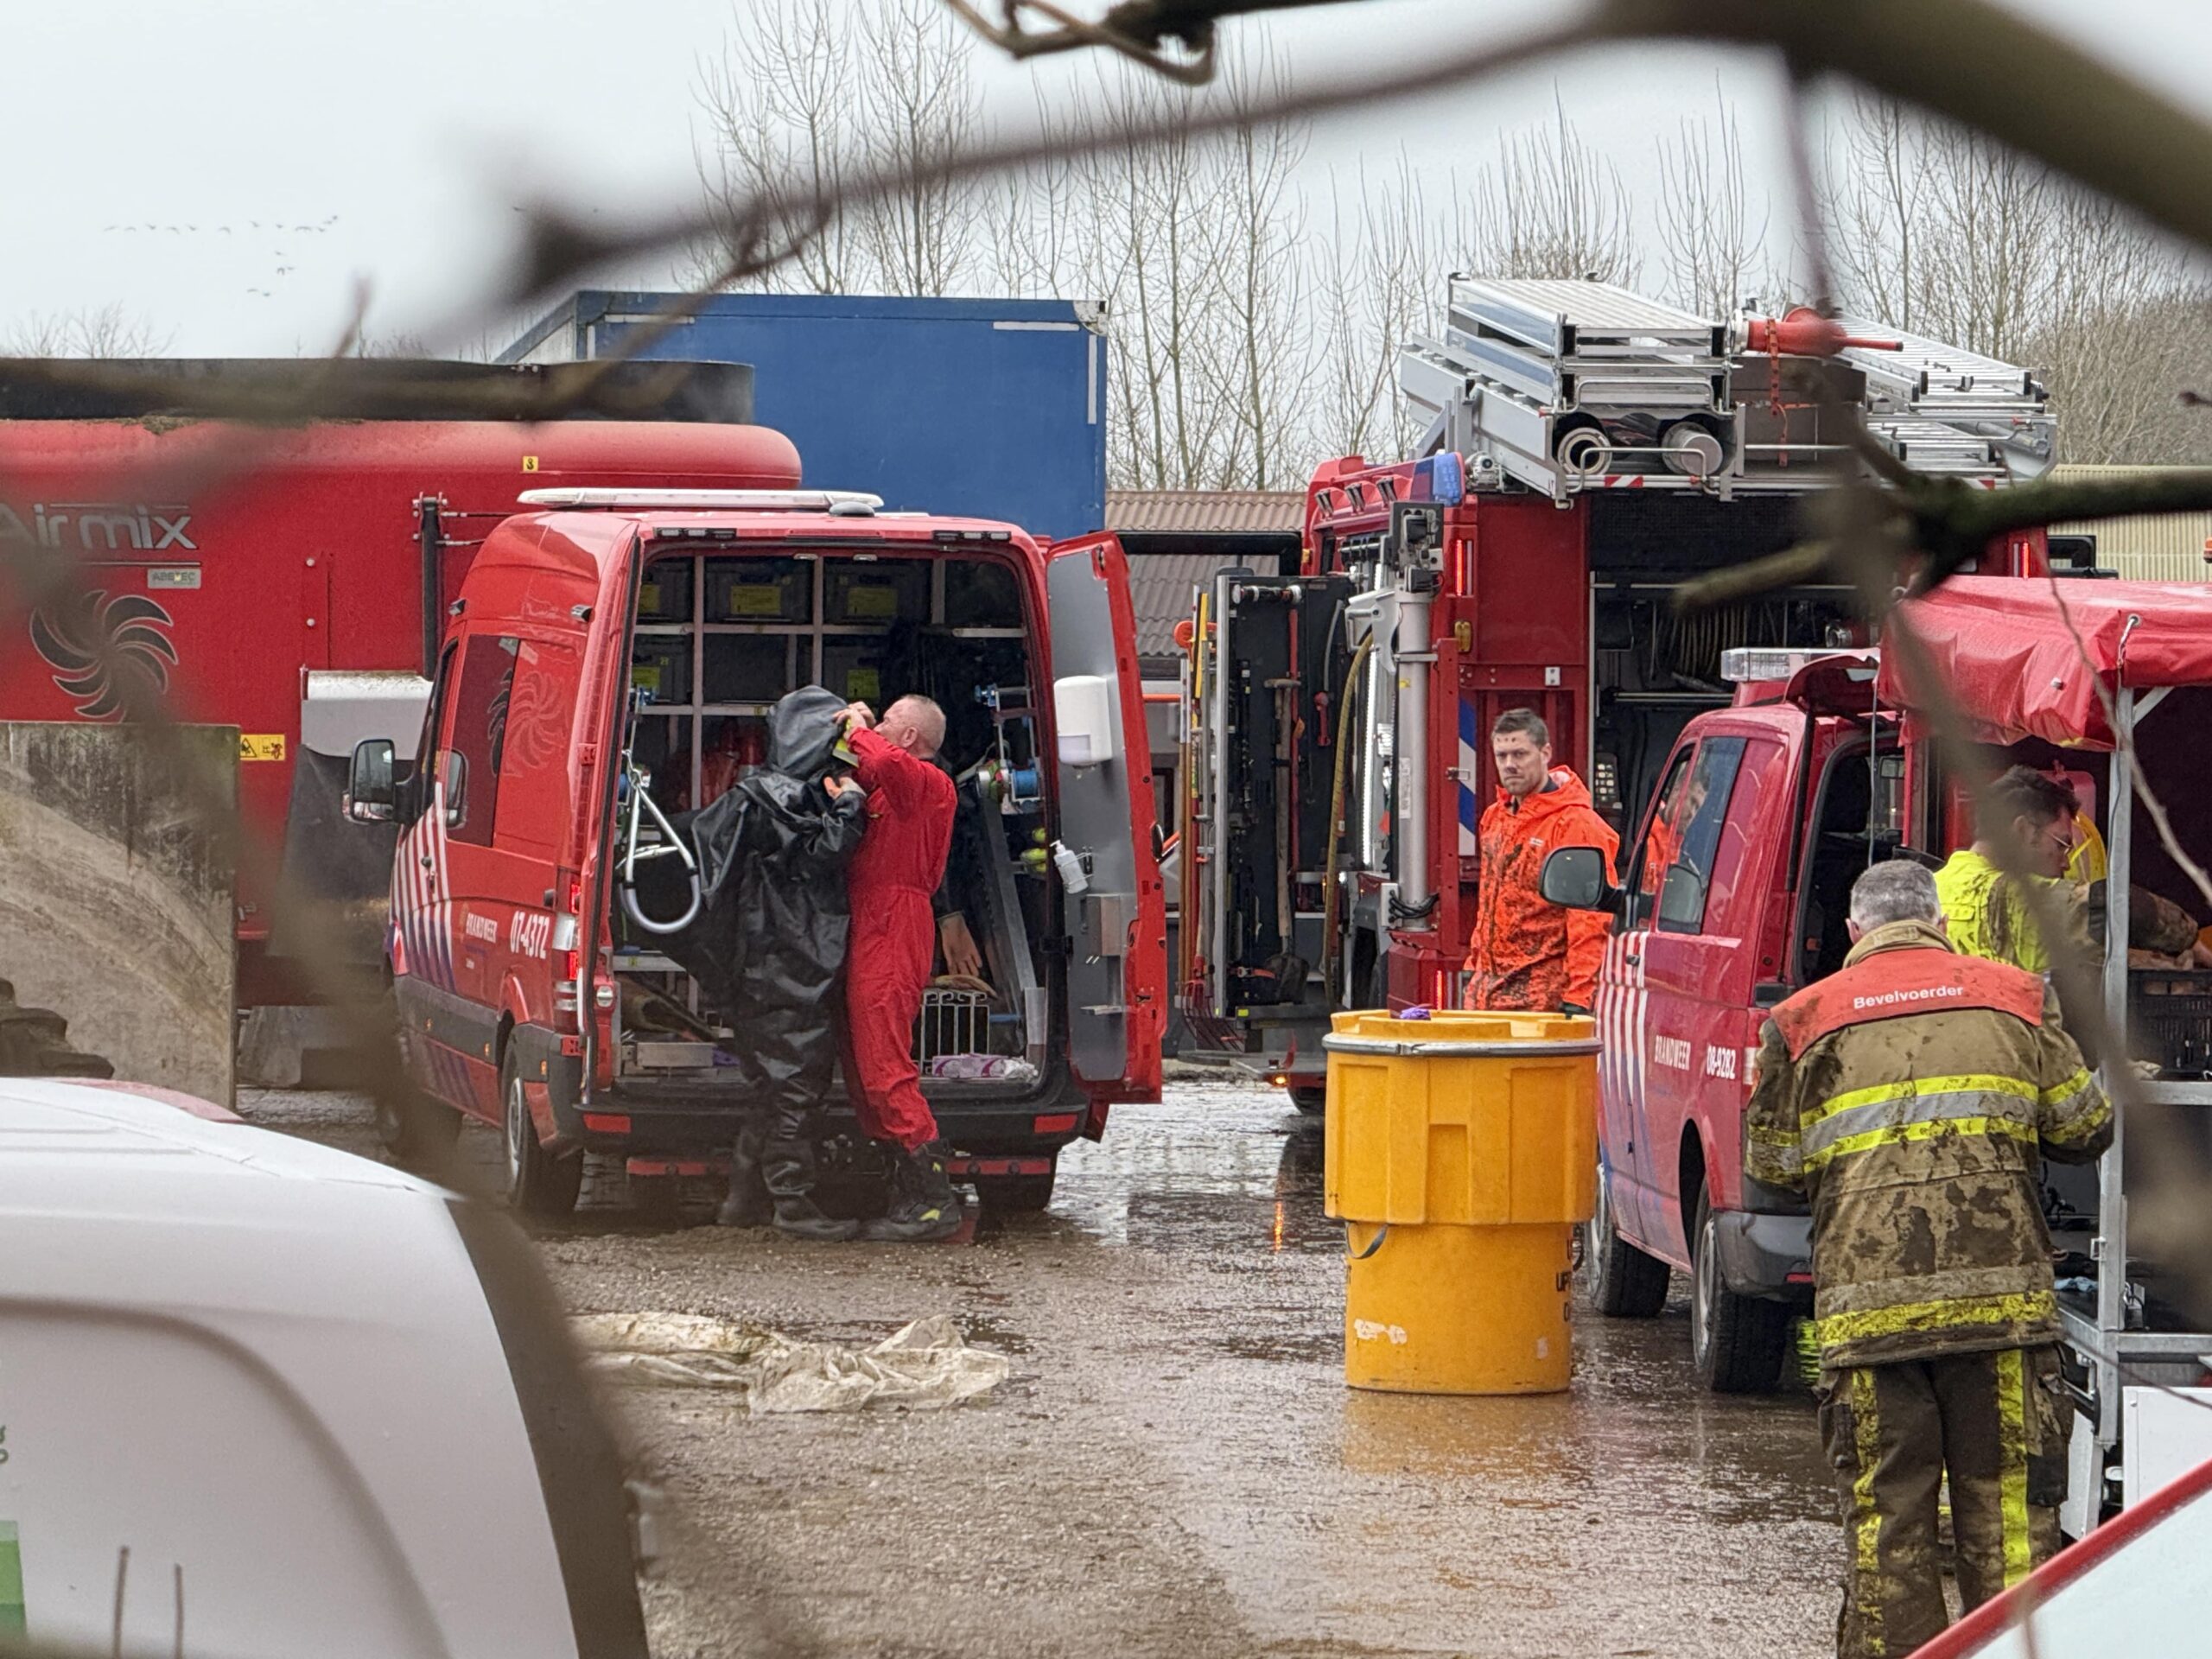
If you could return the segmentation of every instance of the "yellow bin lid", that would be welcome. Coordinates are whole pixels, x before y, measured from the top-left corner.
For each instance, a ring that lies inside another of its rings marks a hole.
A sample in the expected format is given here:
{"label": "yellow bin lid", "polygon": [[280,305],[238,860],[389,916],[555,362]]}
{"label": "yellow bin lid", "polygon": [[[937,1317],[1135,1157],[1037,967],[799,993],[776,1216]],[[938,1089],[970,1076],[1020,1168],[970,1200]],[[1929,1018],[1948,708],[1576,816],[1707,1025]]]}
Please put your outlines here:
{"label": "yellow bin lid", "polygon": [[1322,1039],[1325,1051],[1409,1058],[1501,1058],[1519,1055],[1561,1057],[1599,1052],[1595,1020],[1588,1016],[1530,1012],[1439,1010],[1422,1019],[1404,1019],[1382,1011],[1354,1011],[1333,1014],[1332,1032]]}

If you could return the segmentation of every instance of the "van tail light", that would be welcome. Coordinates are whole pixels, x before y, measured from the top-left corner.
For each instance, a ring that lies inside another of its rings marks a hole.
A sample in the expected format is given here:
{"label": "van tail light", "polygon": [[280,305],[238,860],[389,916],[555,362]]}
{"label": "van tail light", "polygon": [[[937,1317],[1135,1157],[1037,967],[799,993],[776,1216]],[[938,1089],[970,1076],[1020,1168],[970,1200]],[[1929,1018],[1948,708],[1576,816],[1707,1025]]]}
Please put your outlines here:
{"label": "van tail light", "polygon": [[[571,943],[568,948],[553,950],[552,964],[554,977],[554,1007],[556,1016],[565,1016],[557,1022],[563,1030],[576,1030],[575,1019],[579,1010],[579,982],[581,977],[582,954],[574,943],[574,926],[570,930]],[[563,917],[557,921],[572,923],[574,918]]]}
{"label": "van tail light", "polygon": [[550,940],[550,952],[554,979],[554,1010],[559,1029],[571,1033],[579,1029],[579,990],[582,958],[580,915],[582,906],[583,887],[581,879],[571,874],[565,883],[566,908],[554,918]]}

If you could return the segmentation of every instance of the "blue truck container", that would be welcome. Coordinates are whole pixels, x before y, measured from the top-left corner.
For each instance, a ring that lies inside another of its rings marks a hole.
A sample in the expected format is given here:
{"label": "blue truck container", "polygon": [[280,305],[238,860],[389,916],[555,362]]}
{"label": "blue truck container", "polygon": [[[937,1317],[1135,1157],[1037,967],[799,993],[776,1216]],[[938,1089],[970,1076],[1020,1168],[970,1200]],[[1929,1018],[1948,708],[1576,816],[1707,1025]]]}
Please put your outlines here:
{"label": "blue truck container", "polygon": [[[732,294],[712,296],[690,316],[638,351],[639,357],[753,365],[756,420],[786,433],[798,445],[808,484],[877,493],[888,506],[1002,519],[1055,539],[1098,529],[1105,523],[1105,368],[1103,307],[1071,302]],[[499,360],[534,363],[584,360],[611,354],[629,332],[652,322],[683,296],[667,293],[580,290],[515,341]]]}

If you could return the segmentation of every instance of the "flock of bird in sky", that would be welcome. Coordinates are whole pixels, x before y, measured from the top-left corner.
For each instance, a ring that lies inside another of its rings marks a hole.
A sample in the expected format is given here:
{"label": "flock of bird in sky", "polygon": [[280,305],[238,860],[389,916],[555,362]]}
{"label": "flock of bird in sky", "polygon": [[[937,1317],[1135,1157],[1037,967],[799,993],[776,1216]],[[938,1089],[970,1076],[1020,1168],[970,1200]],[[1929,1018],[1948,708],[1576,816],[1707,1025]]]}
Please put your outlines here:
{"label": "flock of bird in sky", "polygon": [[[248,219],[244,232],[230,225],[210,226],[208,232],[231,236],[256,233],[266,236],[292,233],[313,235],[326,234],[341,216],[334,213],[319,223],[290,225],[273,221],[267,223]],[[194,235],[203,234],[197,225],[111,225],[104,228],[104,233]],[[247,295],[265,298],[273,296],[274,289],[249,286],[245,291]],[[276,278],[289,277],[297,267],[287,263],[273,269]],[[273,253],[280,260],[290,257],[284,250],[277,249]]]}

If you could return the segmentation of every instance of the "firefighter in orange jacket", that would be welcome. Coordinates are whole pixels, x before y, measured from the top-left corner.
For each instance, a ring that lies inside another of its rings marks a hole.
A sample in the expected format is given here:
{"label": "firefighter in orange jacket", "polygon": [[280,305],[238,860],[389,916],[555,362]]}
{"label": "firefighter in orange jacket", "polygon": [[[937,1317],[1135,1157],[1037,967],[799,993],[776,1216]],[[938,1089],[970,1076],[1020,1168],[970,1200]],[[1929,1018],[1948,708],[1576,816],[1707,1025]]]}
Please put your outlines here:
{"label": "firefighter in orange jacket", "polygon": [[1599,848],[1611,880],[1618,836],[1594,811],[1587,789],[1568,767],[1553,767],[1549,732],[1544,721],[1530,709],[1516,709],[1502,715],[1491,730],[1492,753],[1501,785],[1500,798],[1484,812],[1478,831],[1478,883],[1463,1007],[1471,1009],[1589,1012],[1610,924],[1602,913],[1565,909],[1544,900],[1538,887],[1542,865],[1549,853],[1565,846]]}

